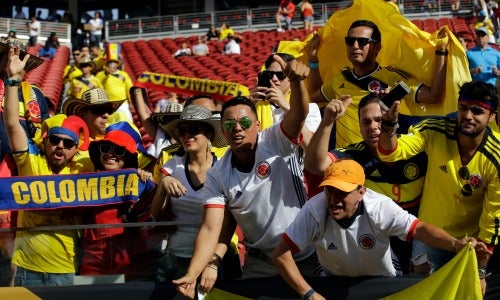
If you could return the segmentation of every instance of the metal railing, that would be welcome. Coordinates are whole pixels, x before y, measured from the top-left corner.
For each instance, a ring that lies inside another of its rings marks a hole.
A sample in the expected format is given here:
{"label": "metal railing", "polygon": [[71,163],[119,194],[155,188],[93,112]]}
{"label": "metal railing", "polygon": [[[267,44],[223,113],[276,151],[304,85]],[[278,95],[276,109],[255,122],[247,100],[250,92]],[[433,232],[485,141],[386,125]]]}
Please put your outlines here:
{"label": "metal railing", "polygon": [[[115,41],[154,38],[160,36],[184,36],[207,32],[211,25],[220,26],[221,23],[226,22],[235,30],[242,31],[248,30],[269,29],[276,27],[276,7],[262,7],[262,8],[221,11],[160,16],[107,21],[105,28],[105,36],[108,41]],[[450,14],[451,10],[450,3],[439,1],[436,11],[430,11],[417,0],[399,1],[400,11],[408,17],[438,17],[444,14]],[[346,8],[351,5],[353,1],[341,1],[343,2],[319,3],[313,5],[315,13],[314,25],[323,25],[334,12],[340,9]],[[469,14],[474,10],[472,1],[462,2],[461,13]],[[294,27],[303,27],[298,8],[292,23]]]}
{"label": "metal railing", "polygon": [[[54,22],[49,22],[41,21],[41,27],[38,39],[39,42],[44,42],[51,32],[55,32],[61,44],[71,44],[72,31],[71,30],[71,24],[66,23]],[[14,19],[8,18],[0,18],[0,35],[7,36],[7,33],[14,27],[16,31],[16,37],[22,39],[29,39],[29,35],[27,23],[31,20]]]}

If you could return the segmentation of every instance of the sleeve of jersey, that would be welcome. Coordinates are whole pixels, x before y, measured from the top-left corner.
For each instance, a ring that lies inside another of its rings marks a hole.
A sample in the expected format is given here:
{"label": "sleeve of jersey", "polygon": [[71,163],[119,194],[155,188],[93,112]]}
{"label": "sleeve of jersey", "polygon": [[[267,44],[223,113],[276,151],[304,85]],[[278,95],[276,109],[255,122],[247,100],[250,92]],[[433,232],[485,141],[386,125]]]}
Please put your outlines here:
{"label": "sleeve of jersey", "polygon": [[424,151],[425,151],[424,147],[426,143],[427,136],[421,131],[421,124],[417,124],[416,126],[411,126],[409,129],[409,133],[402,135],[398,138],[398,142],[396,148],[391,151],[387,151],[378,146],[377,150],[379,157],[382,161],[387,161],[392,162],[402,160],[406,160]]}
{"label": "sleeve of jersey", "polygon": [[480,229],[479,238],[483,241],[489,244],[494,245],[498,244],[500,228],[500,181],[498,175],[498,171],[492,167],[491,174],[491,178],[485,190],[485,197],[483,206],[483,210],[480,218],[479,225]]}
{"label": "sleeve of jersey", "polygon": [[320,223],[318,220],[317,216],[314,212],[315,207],[314,203],[319,201],[324,205],[324,197],[322,197],[323,193],[320,193],[309,200],[299,212],[293,222],[288,227],[283,235],[283,238],[290,248],[293,254],[303,250],[308,246],[315,242],[316,238],[319,234]]}
{"label": "sleeve of jersey", "polygon": [[203,194],[203,199],[206,199],[204,206],[206,208],[224,208],[226,205],[226,198],[223,192],[223,186],[217,176],[216,168],[213,167],[207,171],[206,178],[204,185],[200,192]]}
{"label": "sleeve of jersey", "polygon": [[[294,151],[297,146],[295,145],[294,140],[289,139],[284,133],[281,128],[281,122],[277,124],[275,124],[261,132],[259,138],[259,147],[266,147],[270,151],[274,152],[284,157],[288,156]],[[299,136],[302,138],[302,135]]]}
{"label": "sleeve of jersey", "polygon": [[328,102],[336,97],[336,94],[333,88],[334,86],[334,80],[333,75],[332,77],[326,80],[323,84],[320,89],[321,94],[323,97],[324,102]]}
{"label": "sleeve of jersey", "polygon": [[378,218],[376,218],[380,223],[380,228],[384,228],[387,234],[391,236],[396,236],[402,240],[407,240],[408,236],[411,232],[417,218],[403,209],[399,206],[390,198],[385,197],[376,203],[379,208],[374,210]]}

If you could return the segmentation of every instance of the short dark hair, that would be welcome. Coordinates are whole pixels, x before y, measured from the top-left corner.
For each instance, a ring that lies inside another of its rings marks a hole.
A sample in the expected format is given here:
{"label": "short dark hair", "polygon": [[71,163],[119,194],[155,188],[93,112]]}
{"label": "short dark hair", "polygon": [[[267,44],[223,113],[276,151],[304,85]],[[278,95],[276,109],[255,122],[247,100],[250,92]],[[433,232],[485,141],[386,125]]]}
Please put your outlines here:
{"label": "short dark hair", "polygon": [[273,57],[273,55],[277,55],[280,57],[287,63],[288,63],[296,58],[292,55],[287,53],[273,53],[267,58],[264,64],[266,69],[275,61]]}
{"label": "short dark hair", "polygon": [[226,109],[233,106],[240,105],[244,105],[249,106],[256,117],[258,116],[256,108],[254,104],[249,98],[242,96],[236,96],[227,101],[223,103],[221,112],[221,116],[223,116]]}
{"label": "short dark hair", "polygon": [[459,102],[461,99],[466,100],[475,100],[491,104],[491,113],[496,112],[498,104],[497,94],[496,91],[496,87],[492,84],[484,82],[479,80],[474,80],[476,81],[467,82],[463,84],[460,88],[459,93]]}
{"label": "short dark hair", "polygon": [[184,103],[184,107],[185,107],[192,104],[192,102],[198,99],[205,98],[211,99],[213,101],[214,105],[217,105],[216,100],[213,99],[210,95],[206,94],[196,94],[186,99]]}
{"label": "short dark hair", "polygon": [[351,25],[348,30],[349,31],[354,28],[361,27],[367,27],[372,28],[372,33],[371,38],[379,42],[381,42],[381,33],[378,27],[374,22],[367,20],[355,20]]}
{"label": "short dark hair", "polygon": [[378,100],[379,98],[377,94],[372,92],[373,93],[370,93],[361,98],[361,99],[358,105],[358,120],[360,117],[360,113],[361,109],[365,107],[369,104],[373,103],[377,103],[378,105]]}

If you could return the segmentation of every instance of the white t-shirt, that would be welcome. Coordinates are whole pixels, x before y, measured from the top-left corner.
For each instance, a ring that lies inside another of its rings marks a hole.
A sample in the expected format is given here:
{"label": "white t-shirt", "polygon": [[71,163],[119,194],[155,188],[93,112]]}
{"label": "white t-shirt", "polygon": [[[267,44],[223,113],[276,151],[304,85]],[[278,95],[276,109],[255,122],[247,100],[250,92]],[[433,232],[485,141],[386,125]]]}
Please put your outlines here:
{"label": "white t-shirt", "polygon": [[[309,112],[307,116],[304,124],[311,132],[315,132],[319,126],[322,116],[321,118],[321,113],[319,107],[316,103],[309,103]],[[284,115],[284,111],[280,108],[277,108],[271,105],[273,114],[273,123],[276,123],[281,121]]]}
{"label": "white t-shirt", "polygon": [[41,23],[38,21],[33,21],[35,22],[31,22],[29,26],[29,36],[38,36],[40,32],[41,27]]}
{"label": "white t-shirt", "polygon": [[[228,151],[207,173],[206,181],[202,193],[206,201],[205,207],[228,207],[242,231],[248,246],[259,249],[269,257],[272,257],[272,253],[281,238],[281,234],[295,218],[299,211],[306,201],[306,195],[302,172],[294,154],[298,146],[290,141],[282,132],[279,124],[275,124],[259,134],[255,157],[255,163],[250,173],[244,173],[237,170],[232,164],[232,151]],[[298,261],[312,253],[313,247],[295,256]]]}
{"label": "white t-shirt", "polygon": [[178,256],[183,257],[192,257],[194,242],[203,219],[205,198],[204,199],[199,191],[203,185],[197,187],[193,186],[190,180],[186,175],[187,170],[186,161],[186,157],[175,156],[167,161],[162,168],[162,172],[166,171],[168,175],[175,177],[186,188],[187,193],[179,198],[175,197],[171,197],[171,210],[175,217],[174,221],[185,221],[196,225],[178,225],[175,233],[171,234],[168,240],[167,249],[173,252]]}
{"label": "white t-shirt", "polygon": [[89,20],[89,24],[92,25],[91,35],[102,35],[102,29],[104,26],[103,19],[99,18],[95,19],[95,18]]}
{"label": "white t-shirt", "polygon": [[364,207],[362,213],[356,217],[353,223],[346,230],[329,216],[324,192],[318,194],[309,200],[299,213],[294,221],[285,231],[287,241],[292,249],[303,249],[314,243],[319,261],[324,270],[331,275],[356,277],[361,276],[395,276],[396,274],[391,257],[390,236],[398,236],[401,240],[406,240],[410,231],[418,224],[418,219],[401,208],[391,199],[367,188],[362,202]]}
{"label": "white t-shirt", "polygon": [[225,46],[225,54],[241,54],[241,49],[239,44],[233,39],[232,40],[228,42]]}

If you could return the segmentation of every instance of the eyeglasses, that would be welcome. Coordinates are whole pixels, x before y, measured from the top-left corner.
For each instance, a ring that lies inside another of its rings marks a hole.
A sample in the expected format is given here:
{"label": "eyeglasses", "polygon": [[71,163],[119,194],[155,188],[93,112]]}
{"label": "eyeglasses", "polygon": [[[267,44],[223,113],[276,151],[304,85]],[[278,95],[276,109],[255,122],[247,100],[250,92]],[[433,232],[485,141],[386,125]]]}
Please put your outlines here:
{"label": "eyeglasses", "polygon": [[108,144],[102,143],[104,144],[99,145],[99,149],[101,154],[109,154],[112,150],[112,153],[116,156],[124,156],[126,153],[126,148],[122,146],[115,146]]}
{"label": "eyeglasses", "polygon": [[357,40],[359,46],[362,47],[363,47],[370,43],[378,43],[378,41],[374,39],[370,38],[362,37],[356,37],[349,36],[345,37],[345,44],[352,47]]}
{"label": "eyeglasses", "polygon": [[195,136],[205,131],[203,127],[199,125],[190,125],[188,126],[180,126],[176,129],[178,136],[182,137],[188,134],[191,136]]}
{"label": "eyeglasses", "polygon": [[458,169],[458,175],[462,180],[466,180],[467,182],[466,184],[462,186],[461,190],[461,194],[464,196],[470,196],[472,193],[472,186],[469,181],[470,177],[470,172],[468,168],[463,166]]}
{"label": "eyeglasses", "polygon": [[471,111],[473,115],[481,115],[486,113],[484,109],[479,107],[474,106],[470,106],[462,104],[459,104],[459,111],[463,112],[467,112],[469,110]]}
{"label": "eyeglasses", "polygon": [[272,79],[275,74],[277,78],[281,81],[285,79],[286,77],[286,76],[283,71],[270,71],[266,70],[261,72],[269,77],[267,78],[271,78]]}
{"label": "eyeglasses", "polygon": [[90,109],[89,109],[92,114],[100,116],[107,114],[111,115],[114,111],[113,107],[108,105],[98,105],[96,106],[91,106]]}
{"label": "eyeglasses", "polygon": [[55,135],[50,135],[48,136],[48,140],[52,145],[56,146],[59,145],[62,140],[64,148],[68,149],[68,150],[72,148],[77,144],[74,140],[69,138],[65,138]]}
{"label": "eyeglasses", "polygon": [[253,122],[251,118],[249,117],[243,117],[238,120],[233,119],[231,120],[227,120],[223,123],[223,127],[226,132],[231,132],[236,128],[236,124],[239,123],[241,127],[241,128],[245,130],[251,127]]}

